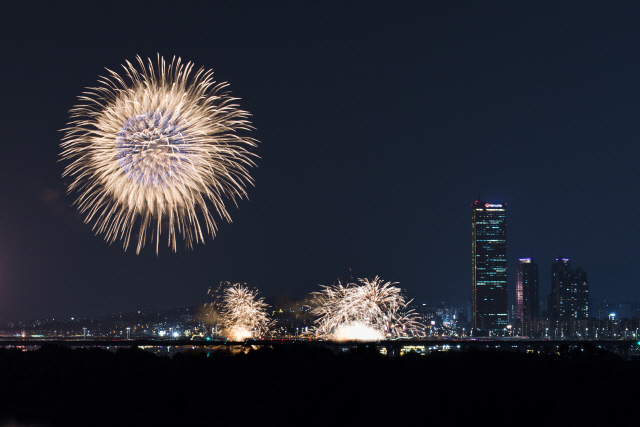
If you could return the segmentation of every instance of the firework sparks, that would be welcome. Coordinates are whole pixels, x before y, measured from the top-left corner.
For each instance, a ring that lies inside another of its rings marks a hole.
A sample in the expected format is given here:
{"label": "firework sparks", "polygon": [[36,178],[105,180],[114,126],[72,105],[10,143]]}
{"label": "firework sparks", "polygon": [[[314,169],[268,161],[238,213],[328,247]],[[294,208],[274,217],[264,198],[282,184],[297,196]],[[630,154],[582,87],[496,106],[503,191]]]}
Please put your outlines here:
{"label": "firework sparks", "polygon": [[204,240],[204,233],[214,236],[217,228],[211,211],[215,211],[222,219],[232,222],[224,204],[225,197],[234,203],[247,196],[245,186],[254,183],[247,170],[255,165],[251,158],[256,156],[247,150],[258,145],[255,139],[237,136],[236,131],[251,129],[248,112],[240,110],[226,90],[227,83],[215,84],[212,71],[198,70],[192,78],[193,65],[174,58],[170,64],[159,56],[156,70],[150,58],[147,66],[139,56],[140,72],[128,61],[123,66],[129,83],[117,73],[109,70],[110,76],[99,79],[102,86],[88,89],[79,99],[83,102],[70,111],[72,120],[64,131],[62,159],[71,161],[62,175],[74,178],[68,186],[68,192],[79,191],[76,203],[80,212],[86,215],[85,221],[94,223],[93,229],[110,243],[120,238],[126,251],[132,237],[132,230],[138,229],[136,254],[145,245],[146,235],[151,234],[151,243],[155,240],[157,253],[162,226],[167,229],[168,245],[176,252],[176,233],[181,234],[187,248]]}
{"label": "firework sparks", "polygon": [[217,290],[209,293],[213,295],[214,301],[211,305],[211,316],[217,321],[215,327],[219,327],[223,334],[237,340],[249,338],[258,338],[266,333],[273,323],[265,309],[269,306],[264,302],[264,298],[257,298],[258,292],[238,283],[232,284],[224,281]]}
{"label": "firework sparks", "polygon": [[378,341],[384,339],[384,335],[382,331],[374,328],[368,324],[363,322],[349,322],[349,323],[338,325],[334,330],[331,336],[334,339],[338,341],[351,341],[355,340],[360,341]]}
{"label": "firework sparks", "polygon": [[406,310],[412,300],[406,301],[396,283],[386,282],[376,276],[373,280],[365,279],[358,279],[359,284],[351,283],[344,286],[340,283],[333,286],[324,286],[322,291],[313,293],[314,297],[314,308],[312,313],[318,316],[316,331],[318,335],[339,340],[353,339],[366,341],[377,340],[387,337],[409,336],[415,334],[425,327],[418,321],[418,317],[413,310]]}

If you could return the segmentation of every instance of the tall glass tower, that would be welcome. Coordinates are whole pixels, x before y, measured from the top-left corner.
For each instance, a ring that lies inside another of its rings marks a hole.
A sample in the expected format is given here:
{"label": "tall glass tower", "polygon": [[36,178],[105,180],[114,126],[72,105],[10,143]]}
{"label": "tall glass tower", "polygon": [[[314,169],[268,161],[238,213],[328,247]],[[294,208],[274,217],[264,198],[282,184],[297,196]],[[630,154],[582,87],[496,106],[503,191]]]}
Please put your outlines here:
{"label": "tall glass tower", "polygon": [[532,258],[521,258],[516,269],[516,320],[520,322],[520,327],[523,333],[528,335],[531,331],[532,322],[539,316],[539,299],[538,290],[539,286],[538,265],[534,262]]}
{"label": "tall glass tower", "polygon": [[472,206],[472,328],[475,335],[483,336],[501,334],[508,324],[507,284],[506,231],[506,203],[488,203],[478,200]]}

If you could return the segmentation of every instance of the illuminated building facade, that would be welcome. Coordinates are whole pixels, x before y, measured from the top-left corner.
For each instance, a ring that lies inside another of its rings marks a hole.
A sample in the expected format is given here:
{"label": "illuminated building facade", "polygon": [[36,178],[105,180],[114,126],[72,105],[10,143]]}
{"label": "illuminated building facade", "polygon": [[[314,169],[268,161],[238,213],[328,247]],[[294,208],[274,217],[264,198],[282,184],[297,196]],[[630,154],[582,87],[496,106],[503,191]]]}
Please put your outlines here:
{"label": "illuminated building facade", "polygon": [[539,317],[539,294],[538,265],[534,262],[532,258],[521,258],[516,269],[516,325],[522,335],[530,335],[532,331],[533,321]]}
{"label": "illuminated building facade", "polygon": [[508,324],[507,285],[506,232],[506,204],[500,203],[486,203],[478,200],[472,206],[472,327],[474,335],[482,336],[501,334]]}
{"label": "illuminated building facade", "polygon": [[572,290],[574,295],[572,308],[572,312],[575,318],[579,320],[587,319],[588,317],[589,286],[587,278],[587,273],[583,271],[581,267],[573,272],[571,281],[572,285]]}
{"label": "illuminated building facade", "polygon": [[580,266],[577,270],[572,270],[568,259],[559,257],[552,265],[552,290],[549,300],[549,305],[548,309],[551,313],[556,325],[556,329],[563,334],[566,332],[573,333],[585,328],[577,321],[582,321],[588,319],[588,312],[589,286],[587,278],[587,274]]}
{"label": "illuminated building facade", "polygon": [[566,319],[570,316],[571,284],[570,286],[571,276],[571,267],[568,259],[560,257],[552,264],[552,274],[551,294],[549,300],[549,305],[548,309],[552,314],[554,320],[558,321]]}

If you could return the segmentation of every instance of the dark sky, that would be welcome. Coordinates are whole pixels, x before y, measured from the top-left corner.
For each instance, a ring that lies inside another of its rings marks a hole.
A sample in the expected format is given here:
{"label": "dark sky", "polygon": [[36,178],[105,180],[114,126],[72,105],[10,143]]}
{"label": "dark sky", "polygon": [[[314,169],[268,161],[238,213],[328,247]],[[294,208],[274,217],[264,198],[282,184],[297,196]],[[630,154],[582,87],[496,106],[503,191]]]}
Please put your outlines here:
{"label": "dark sky", "polygon": [[[416,301],[463,303],[471,296],[471,205],[480,191],[483,200],[507,203],[508,267],[510,299],[513,295],[517,259],[531,254],[540,264],[541,296],[550,292],[550,264],[559,255],[587,271],[592,294],[617,301],[640,301],[638,274],[640,226],[639,174],[640,52],[640,4],[633,2],[343,2],[206,2],[103,2],[6,2],[0,6],[2,155],[0,161],[0,321],[26,318],[98,315],[112,312],[194,305],[207,301],[207,288],[224,280],[250,283],[267,296],[282,294],[301,297],[351,270],[356,277],[377,275],[399,283]],[[77,97],[109,69],[118,70],[136,55],[155,58],[158,52],[166,58],[178,56],[215,72],[216,81],[228,81],[242,108],[251,112],[255,130],[248,135],[260,140],[258,167],[251,170],[256,183],[238,209],[230,207],[233,224],[220,223],[218,234],[190,251],[146,250],[140,256],[95,234],[72,205],[76,195],[66,195],[59,143]]]}

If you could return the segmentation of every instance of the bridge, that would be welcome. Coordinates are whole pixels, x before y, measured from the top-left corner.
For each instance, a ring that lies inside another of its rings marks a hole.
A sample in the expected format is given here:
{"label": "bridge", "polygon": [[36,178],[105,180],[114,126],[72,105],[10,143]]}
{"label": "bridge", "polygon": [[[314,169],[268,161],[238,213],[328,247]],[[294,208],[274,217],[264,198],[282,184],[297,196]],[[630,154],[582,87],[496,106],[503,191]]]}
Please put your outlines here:
{"label": "bridge", "polygon": [[471,349],[485,350],[494,349],[509,351],[518,351],[550,352],[562,349],[572,349],[587,345],[592,345],[606,350],[626,353],[630,350],[638,347],[637,340],[577,340],[505,339],[409,339],[387,340],[371,342],[349,341],[333,341],[293,339],[249,339],[241,341],[234,341],[223,339],[206,340],[194,339],[158,339],[152,338],[134,339],[92,338],[88,339],[68,338],[32,338],[8,337],[0,339],[0,347],[41,347],[45,345],[54,345],[70,347],[121,347],[125,348],[140,347],[174,347],[207,349],[234,348],[290,346],[302,346],[325,347],[335,352],[346,351],[359,345],[374,346],[380,350],[385,349],[387,354],[391,357],[399,356],[402,350],[409,351],[422,348],[426,351],[438,351],[452,349],[463,351]]}

